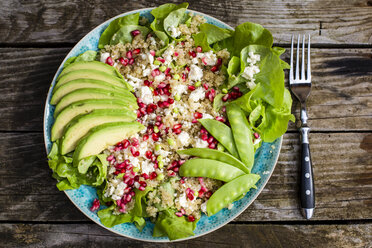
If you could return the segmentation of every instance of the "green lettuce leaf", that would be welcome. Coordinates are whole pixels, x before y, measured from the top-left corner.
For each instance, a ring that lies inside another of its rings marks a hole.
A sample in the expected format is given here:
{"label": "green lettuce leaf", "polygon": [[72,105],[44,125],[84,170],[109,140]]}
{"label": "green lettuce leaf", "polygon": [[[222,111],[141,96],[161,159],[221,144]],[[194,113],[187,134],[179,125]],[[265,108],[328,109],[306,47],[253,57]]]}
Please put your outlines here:
{"label": "green lettuce leaf", "polygon": [[124,223],[131,223],[135,222],[136,226],[138,225],[139,227],[143,228],[145,224],[145,220],[141,217],[136,216],[131,213],[132,212],[117,215],[113,214],[113,211],[115,207],[115,205],[113,205],[105,209],[98,211],[97,214],[100,219],[101,223],[105,226],[110,228],[111,227]]}
{"label": "green lettuce leaf", "polygon": [[179,8],[179,9],[172,11],[164,20],[164,29],[166,33],[170,36],[171,36],[170,32],[168,31],[170,27],[178,27],[178,26],[181,22],[182,21],[186,11],[186,8]]}
{"label": "green lettuce leaf", "polygon": [[233,33],[233,31],[228,29],[221,28],[211,24],[207,23],[204,23],[199,26],[201,32],[206,34],[208,44],[213,44],[217,42],[225,39],[231,37],[231,36]]}
{"label": "green lettuce leaf", "polygon": [[122,27],[128,25],[138,25],[139,21],[139,13],[134,13],[136,14],[133,14],[118,18],[112,21],[102,34],[99,40],[98,48],[102,49],[106,45],[110,44],[110,42],[114,34]]}
{"label": "green lettuce leaf", "polygon": [[170,240],[174,240],[188,237],[194,235],[193,231],[196,227],[197,221],[191,222],[187,221],[186,216],[178,217],[175,214],[175,210],[167,209],[161,212],[160,212],[158,217],[155,223],[155,226],[153,232],[153,237],[160,237],[167,236]]}
{"label": "green lettuce leaf", "polygon": [[203,52],[207,52],[207,51],[211,50],[211,49],[208,43],[206,34],[202,32],[200,32],[192,36],[194,40],[195,46],[198,47],[198,46],[202,47],[203,51]]}
{"label": "green lettuce leaf", "polygon": [[141,33],[145,38],[150,31],[147,27],[138,25],[126,25],[122,27],[112,36],[112,37],[110,41],[110,45],[115,45],[120,43],[124,44],[132,42],[133,37],[131,33],[132,31],[137,30],[141,31]]}
{"label": "green lettuce leaf", "polygon": [[89,50],[77,56],[76,60],[74,60],[74,62],[85,61],[95,61],[97,56],[97,51]]}
{"label": "green lettuce leaf", "polygon": [[147,188],[143,191],[141,191],[137,189],[134,190],[136,194],[135,195],[135,204],[133,210],[132,210],[134,215],[142,217],[148,217],[146,211],[146,195],[151,191],[153,191],[153,188],[149,187],[145,187]]}

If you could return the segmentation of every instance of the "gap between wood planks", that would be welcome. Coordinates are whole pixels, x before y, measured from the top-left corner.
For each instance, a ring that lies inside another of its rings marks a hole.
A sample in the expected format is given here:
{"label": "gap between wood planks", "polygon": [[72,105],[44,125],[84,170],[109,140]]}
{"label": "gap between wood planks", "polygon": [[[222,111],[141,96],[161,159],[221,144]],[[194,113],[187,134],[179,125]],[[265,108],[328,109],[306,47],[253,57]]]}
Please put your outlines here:
{"label": "gap between wood planks", "polygon": [[[0,43],[0,48],[71,48],[71,49],[78,43],[63,42],[59,43],[55,43],[33,42],[29,43],[25,42],[27,43]],[[335,49],[360,49],[364,48],[368,49],[372,48],[372,44],[354,44],[352,43],[348,44],[344,44],[322,43],[312,43],[311,46],[313,48]],[[278,46],[286,48],[288,48],[292,45],[289,43],[274,43],[273,46]]]}

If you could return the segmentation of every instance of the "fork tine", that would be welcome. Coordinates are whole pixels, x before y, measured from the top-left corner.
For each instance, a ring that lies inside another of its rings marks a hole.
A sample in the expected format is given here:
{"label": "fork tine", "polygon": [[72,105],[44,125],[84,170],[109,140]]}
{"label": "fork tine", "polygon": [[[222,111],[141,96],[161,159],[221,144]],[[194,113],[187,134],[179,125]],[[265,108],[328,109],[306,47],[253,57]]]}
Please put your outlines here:
{"label": "fork tine", "polygon": [[296,64],[296,76],[295,80],[299,80],[299,57],[300,41],[300,35],[298,35],[297,49]]}
{"label": "fork tine", "polygon": [[305,80],[305,35],[303,35],[302,46],[302,58],[301,73],[301,80]]}
{"label": "fork tine", "polygon": [[308,49],[307,53],[308,51],[307,58],[307,79],[308,81],[311,80],[311,71],[310,56],[310,33],[308,36],[308,47],[307,51]]}
{"label": "fork tine", "polygon": [[292,35],[291,42],[291,49],[290,64],[290,78],[289,83],[291,84],[293,81],[293,47],[294,39],[294,35]]}

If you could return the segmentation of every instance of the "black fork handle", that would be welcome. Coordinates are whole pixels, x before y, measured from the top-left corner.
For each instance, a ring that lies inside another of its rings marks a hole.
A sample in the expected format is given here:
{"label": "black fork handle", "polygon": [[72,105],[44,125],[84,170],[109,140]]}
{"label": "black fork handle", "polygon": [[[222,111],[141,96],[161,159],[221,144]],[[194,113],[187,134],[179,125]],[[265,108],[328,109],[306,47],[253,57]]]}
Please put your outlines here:
{"label": "black fork handle", "polygon": [[315,206],[315,194],[313,176],[312,163],[311,159],[309,143],[308,136],[310,129],[309,127],[300,127],[301,137],[302,154],[301,163],[301,173],[300,192],[301,206],[303,214],[306,219],[310,219],[312,217]]}

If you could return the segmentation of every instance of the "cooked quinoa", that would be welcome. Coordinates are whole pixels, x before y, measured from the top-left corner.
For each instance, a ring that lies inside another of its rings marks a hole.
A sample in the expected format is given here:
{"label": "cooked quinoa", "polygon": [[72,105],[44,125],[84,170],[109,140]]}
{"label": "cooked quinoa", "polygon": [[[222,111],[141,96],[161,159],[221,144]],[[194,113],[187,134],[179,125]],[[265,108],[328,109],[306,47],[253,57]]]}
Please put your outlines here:
{"label": "cooked quinoa", "polygon": [[146,127],[143,131],[105,150],[110,164],[108,170],[107,187],[103,195],[117,201],[116,214],[125,213],[133,208],[134,187],[142,191],[147,187],[152,188],[147,196],[147,206],[146,211],[149,216],[155,218],[158,212],[166,208],[176,208],[180,214],[200,218],[201,212],[206,212],[205,206],[208,199],[222,184],[222,182],[207,178],[181,178],[178,174],[179,166],[188,158],[178,155],[176,150],[195,147],[216,149],[218,142],[205,131],[197,120],[207,118],[221,120],[225,120],[224,112],[218,113],[213,108],[213,99],[219,92],[218,88],[225,80],[224,73],[220,70],[222,65],[226,65],[230,57],[228,50],[202,52],[201,47],[195,47],[192,35],[199,32],[198,26],[206,21],[202,16],[194,15],[189,25],[182,24],[171,32],[178,36],[183,35],[184,39],[177,42],[172,42],[160,56],[156,56],[156,52],[164,46],[163,42],[151,35],[144,37],[140,34],[134,37],[132,42],[127,44],[107,45],[100,52],[101,61],[105,63],[109,56],[114,62],[114,66],[132,86],[138,101],[139,109],[137,113],[138,121]]}

